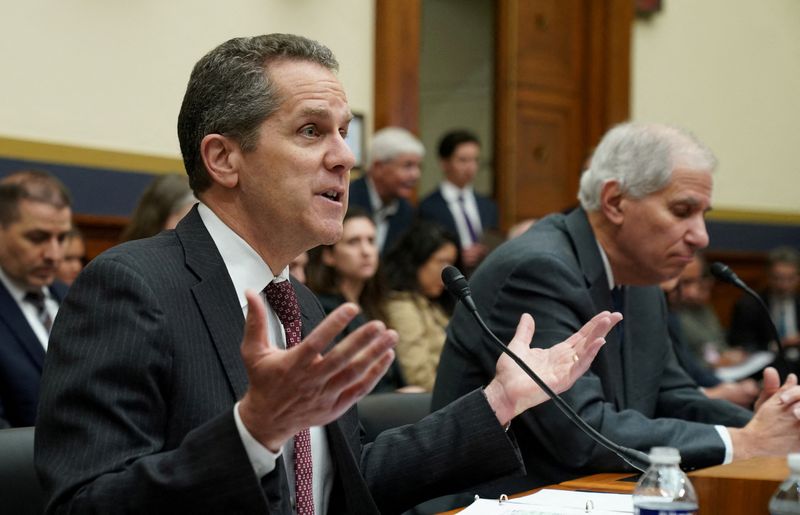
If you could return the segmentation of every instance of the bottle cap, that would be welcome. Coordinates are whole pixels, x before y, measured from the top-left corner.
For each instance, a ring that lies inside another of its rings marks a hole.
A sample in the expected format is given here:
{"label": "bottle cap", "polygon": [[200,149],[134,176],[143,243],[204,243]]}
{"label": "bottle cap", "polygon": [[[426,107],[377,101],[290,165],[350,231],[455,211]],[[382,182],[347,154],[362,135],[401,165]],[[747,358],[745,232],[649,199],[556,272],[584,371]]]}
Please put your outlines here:
{"label": "bottle cap", "polygon": [[653,447],[650,452],[649,457],[653,464],[679,464],[681,460],[678,449],[670,447]]}
{"label": "bottle cap", "polygon": [[792,453],[787,455],[787,462],[790,469],[794,472],[800,472],[800,453]]}

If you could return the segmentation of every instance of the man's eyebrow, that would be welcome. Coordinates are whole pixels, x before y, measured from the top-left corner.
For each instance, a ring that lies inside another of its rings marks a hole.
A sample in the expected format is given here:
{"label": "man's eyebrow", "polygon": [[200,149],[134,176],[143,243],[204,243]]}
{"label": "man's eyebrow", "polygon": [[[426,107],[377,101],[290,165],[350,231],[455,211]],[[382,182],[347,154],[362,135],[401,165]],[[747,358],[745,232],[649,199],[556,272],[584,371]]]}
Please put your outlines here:
{"label": "man's eyebrow", "polygon": [[[687,196],[674,199],[670,202],[671,205],[682,204],[688,205],[689,207],[693,208],[697,207],[701,205],[701,201],[697,198],[692,196]],[[712,210],[712,206],[710,204],[705,208],[703,210],[705,214]]]}
{"label": "man's eyebrow", "polygon": [[302,110],[301,114],[305,116],[322,117],[331,117],[331,113],[329,109],[320,107],[306,107]]}

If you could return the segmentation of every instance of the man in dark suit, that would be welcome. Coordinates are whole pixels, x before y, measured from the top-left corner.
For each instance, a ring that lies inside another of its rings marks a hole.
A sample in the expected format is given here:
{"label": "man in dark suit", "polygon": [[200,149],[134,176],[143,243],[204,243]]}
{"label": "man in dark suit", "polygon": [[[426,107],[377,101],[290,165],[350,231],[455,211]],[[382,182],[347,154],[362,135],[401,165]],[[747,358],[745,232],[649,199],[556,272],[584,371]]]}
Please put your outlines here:
{"label": "man in dark suit", "polygon": [[36,171],[22,171],[7,176],[0,183],[0,427],[31,426],[35,423],[40,381],[50,327],[65,291],[65,286],[54,282],[58,266],[63,256],[63,241],[71,226],[71,198],[65,186],[56,178],[48,173]]}
{"label": "man in dark suit", "polygon": [[[501,339],[510,336],[514,318],[524,311],[533,312],[537,323],[534,345],[546,348],[579,326],[595,311],[619,306],[625,317],[587,373],[563,397],[588,423],[619,444],[646,452],[653,446],[677,446],[686,467],[702,467],[762,454],[794,452],[800,449],[799,390],[796,377],[790,377],[782,389],[774,369],[767,376],[756,414],[727,402],[707,399],[677,363],[667,335],[666,306],[658,283],[678,275],[696,251],[708,244],[703,215],[709,209],[714,158],[709,150],[686,132],[662,125],[629,123],[615,127],[604,136],[580,182],[581,207],[568,214],[550,215],[521,236],[496,249],[477,270],[471,282],[475,303],[489,325]],[[622,461],[584,435],[549,403],[530,410],[512,422],[531,479],[527,485],[557,482],[585,474],[626,469]],[[459,306],[448,328],[448,338],[441,358],[433,398],[433,407],[442,406],[491,377],[490,369],[496,355],[465,309]]]}
{"label": "man in dark suit", "polygon": [[[178,130],[185,166],[200,204],[171,232],[123,244],[94,259],[72,286],[55,325],[43,378],[41,416],[36,433],[36,464],[52,512],[147,513],[396,513],[422,500],[465,487],[474,482],[520,470],[520,460],[502,427],[519,411],[544,400],[542,392],[530,387],[510,360],[498,360],[497,378],[419,423],[383,433],[370,445],[362,445],[355,402],[369,392],[391,363],[397,335],[378,321],[369,322],[332,346],[335,337],[357,313],[356,306],[348,302],[323,319],[322,308],[311,292],[288,276],[291,259],[315,245],[333,243],[341,236],[349,173],[355,159],[344,141],[351,113],[335,71],[337,62],[328,48],[299,36],[275,34],[227,41],[202,58],[193,69],[179,116]],[[510,343],[562,391],[585,371],[618,316],[604,313],[553,351],[539,354],[528,347],[534,324],[528,316],[522,317],[516,339]]]}
{"label": "man in dark suit", "polygon": [[[768,256],[767,273],[768,288],[760,294],[769,309],[778,330],[785,351],[793,366],[797,367],[798,347],[800,343],[800,265],[800,255],[796,249],[788,247],[782,247],[773,250]],[[731,345],[741,346],[749,351],[767,350],[774,339],[770,321],[755,299],[745,294],[734,306],[729,335]]]}
{"label": "man in dark suit", "polygon": [[385,253],[411,225],[414,217],[414,209],[408,200],[413,194],[421,173],[421,165],[425,150],[419,139],[405,129],[398,127],[386,127],[376,132],[373,136],[368,154],[370,163],[365,176],[350,183],[350,203],[366,210],[372,217],[376,225],[376,242],[381,254]]}
{"label": "man in dark suit", "polygon": [[440,141],[438,151],[440,162],[445,178],[438,188],[421,201],[418,211],[420,217],[438,223],[459,237],[461,245],[461,258],[464,265],[468,270],[474,269],[490,250],[483,242],[482,237],[486,232],[498,230],[498,219],[497,208],[493,200],[474,191],[473,182],[480,166],[480,141],[476,135],[466,130],[454,130],[445,134]]}

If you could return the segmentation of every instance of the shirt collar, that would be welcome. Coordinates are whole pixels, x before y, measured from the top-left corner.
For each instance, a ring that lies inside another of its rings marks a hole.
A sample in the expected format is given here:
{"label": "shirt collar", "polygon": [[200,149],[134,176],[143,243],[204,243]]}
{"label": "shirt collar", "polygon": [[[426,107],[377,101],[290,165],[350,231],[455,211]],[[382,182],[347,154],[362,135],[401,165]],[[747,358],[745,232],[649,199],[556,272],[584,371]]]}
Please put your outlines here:
{"label": "shirt collar", "polygon": [[260,292],[272,281],[281,282],[289,279],[288,265],[276,277],[269,267],[252,247],[229,227],[208,207],[201,201],[198,206],[198,212],[211,237],[220,253],[234,286],[241,308],[248,304],[243,292],[248,288]]}
{"label": "shirt collar", "polygon": [[[28,291],[19,287],[5,272],[0,266],[0,280],[14,300],[20,305],[23,301],[25,296]],[[46,299],[51,297],[49,290],[49,288],[43,287],[40,290]]]}
{"label": "shirt collar", "polygon": [[445,179],[441,182],[440,189],[443,198],[448,202],[458,202],[459,196],[463,196],[465,199],[474,196],[474,191],[473,186],[470,184],[462,188],[458,188],[457,186]]}
{"label": "shirt collar", "polygon": [[602,247],[598,241],[596,241],[597,246],[601,256],[608,281],[609,290],[612,290],[615,286],[615,282],[613,273],[607,255]]}
{"label": "shirt collar", "polygon": [[382,200],[380,197],[370,176],[368,174],[365,178],[371,206],[373,211],[376,215],[380,215],[384,217],[396,214],[399,208],[399,202],[396,198],[384,205]]}

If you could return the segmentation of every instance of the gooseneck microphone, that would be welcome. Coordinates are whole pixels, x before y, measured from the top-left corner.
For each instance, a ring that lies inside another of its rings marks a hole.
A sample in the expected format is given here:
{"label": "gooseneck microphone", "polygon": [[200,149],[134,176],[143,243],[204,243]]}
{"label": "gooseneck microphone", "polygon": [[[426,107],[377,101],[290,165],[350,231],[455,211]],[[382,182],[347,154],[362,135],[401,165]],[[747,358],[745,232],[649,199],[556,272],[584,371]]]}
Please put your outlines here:
{"label": "gooseneck microphone", "polygon": [[783,354],[783,348],[778,330],[773,320],[769,309],[761,297],[737,276],[737,274],[728,266],[720,262],[715,262],[710,265],[710,270],[713,276],[722,281],[733,285],[742,290],[755,299],[766,315],[770,327],[777,345],[779,354]]}
{"label": "gooseneck microphone", "polygon": [[456,267],[448,266],[442,270],[442,280],[448,291],[456,297],[473,315],[478,324],[493,344],[502,352],[508,355],[548,396],[568,419],[583,431],[588,436],[597,443],[615,454],[632,467],[642,472],[646,471],[650,464],[649,457],[643,452],[616,444],[600,433],[587,423],[520,358],[507,347],[491,330],[482,319],[472,298],[469,286],[462,273]]}

